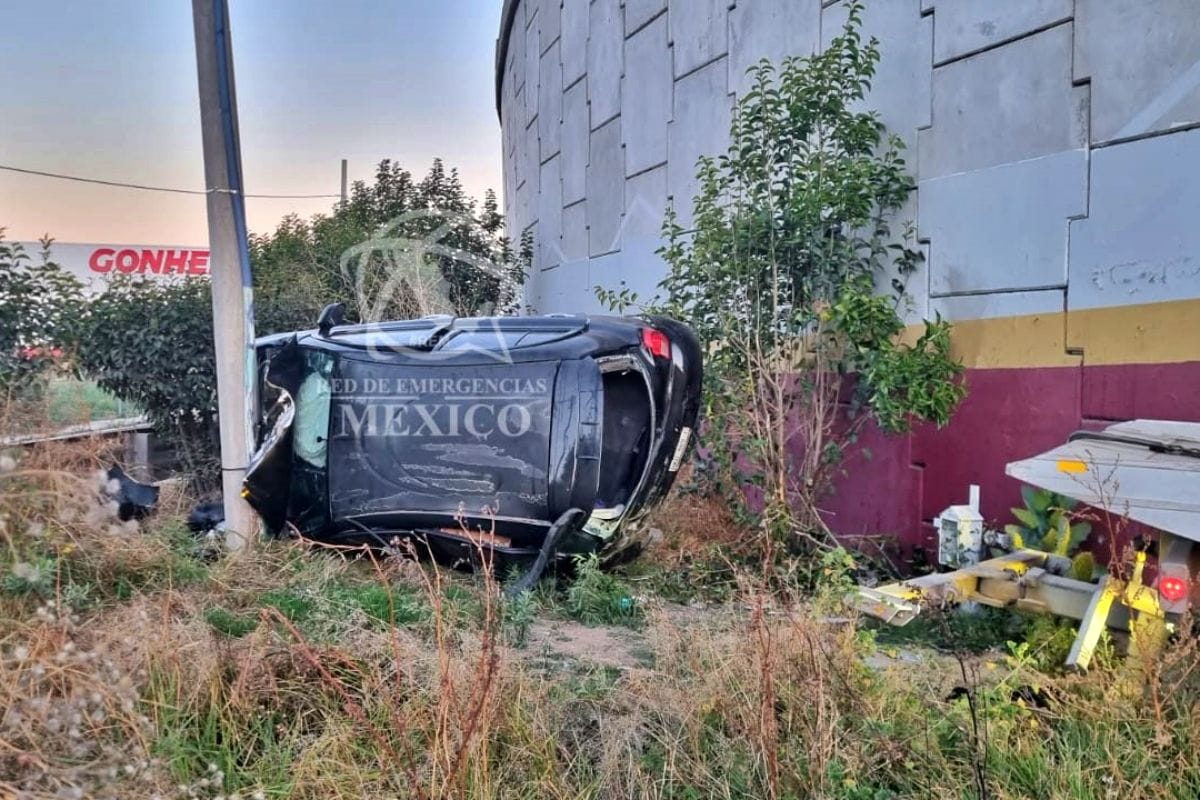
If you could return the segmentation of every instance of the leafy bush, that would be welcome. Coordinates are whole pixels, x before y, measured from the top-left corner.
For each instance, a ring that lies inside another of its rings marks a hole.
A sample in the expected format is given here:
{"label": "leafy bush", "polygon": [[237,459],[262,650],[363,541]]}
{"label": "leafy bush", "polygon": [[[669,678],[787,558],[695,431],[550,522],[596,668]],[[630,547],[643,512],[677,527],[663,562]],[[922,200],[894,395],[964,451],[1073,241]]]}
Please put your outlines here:
{"label": "leafy bush", "polygon": [[68,358],[78,337],[84,304],[81,282],[50,259],[51,239],[43,239],[39,263],[34,263],[21,245],[4,241],[4,228],[0,227],[0,395],[7,396],[36,391],[40,379],[55,363]]}
{"label": "leafy bush", "polygon": [[532,590],[526,590],[513,597],[505,599],[502,609],[502,621],[507,640],[512,646],[520,648],[525,646],[531,626],[536,616],[538,605],[536,596]]}
{"label": "leafy bush", "polygon": [[142,281],[117,280],[92,302],[87,322],[88,331],[79,344],[80,365],[103,389],[142,408],[157,431],[175,445],[188,472],[198,476],[215,476],[220,465],[217,458],[216,393],[210,286],[207,281],[193,279],[172,286]]}
{"label": "leafy bush", "polygon": [[1078,501],[1047,490],[1024,486],[1021,491],[1025,507],[1010,509],[1021,524],[1010,524],[1005,526],[1015,549],[1030,548],[1062,556],[1073,556],[1091,532],[1091,523],[1072,521],[1072,512],[1078,505]]}
{"label": "leafy bush", "polygon": [[[694,231],[685,230],[672,209],[665,224],[666,246],[660,251],[670,267],[663,284],[666,312],[688,321],[706,345],[707,440],[723,474],[761,487],[764,497],[763,530],[790,545],[830,546],[817,503],[827,493],[843,448],[869,419],[890,433],[904,433],[915,419],[945,425],[965,392],[960,367],[950,356],[950,326],[939,319],[926,323],[914,341],[906,341],[899,306],[906,300],[905,283],[923,259],[912,245],[912,225],[894,233],[890,223],[914,187],[901,154],[902,141],[886,134],[876,113],[856,110],[868,92],[880,54],[876,40],[864,41],[860,35],[862,2],[850,2],[847,23],[823,53],[785,60],[778,69],[765,61],[752,69],[753,88],[738,101],[727,152],[717,158],[702,158],[697,171],[701,187],[693,202]],[[846,420],[838,400],[849,375],[855,375],[856,413]],[[609,295],[616,303],[630,303],[629,293]],[[879,285],[892,287],[891,297],[876,292]]]}
{"label": "leafy bush", "polygon": [[566,609],[569,616],[587,625],[618,624],[634,627],[639,627],[644,618],[643,610],[627,585],[611,573],[602,570],[597,554],[576,557],[576,577],[567,590]]}

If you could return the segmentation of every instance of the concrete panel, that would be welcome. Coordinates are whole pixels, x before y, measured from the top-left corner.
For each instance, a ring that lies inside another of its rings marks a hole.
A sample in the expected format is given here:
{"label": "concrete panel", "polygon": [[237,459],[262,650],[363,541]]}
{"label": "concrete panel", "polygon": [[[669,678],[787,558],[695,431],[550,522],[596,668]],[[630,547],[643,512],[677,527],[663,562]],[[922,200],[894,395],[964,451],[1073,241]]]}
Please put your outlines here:
{"label": "concrete panel", "polygon": [[534,22],[526,29],[525,58],[526,68],[525,89],[526,109],[525,124],[529,124],[536,118],[538,111],[540,68],[541,67],[539,30],[535,14]]}
{"label": "concrete panel", "polygon": [[625,181],[625,213],[622,228],[622,249],[626,250],[630,242],[641,240],[653,240],[656,248],[660,242],[661,233],[667,205],[667,166],[663,165],[642,173]]}
{"label": "concrete panel", "polygon": [[514,94],[524,85],[527,78],[525,49],[526,43],[526,31],[522,22],[524,18],[524,8],[517,10],[509,41],[509,57],[515,78],[514,89]]}
{"label": "concrete panel", "polygon": [[1057,22],[1072,18],[1074,10],[1074,0],[1007,0],[1000,4],[992,0],[937,0],[934,13],[934,59],[939,63],[987,48]]}
{"label": "concrete panel", "polygon": [[503,212],[507,221],[511,223],[515,223],[515,201],[516,195],[515,162],[510,159],[506,159],[503,172]]}
{"label": "concrete panel", "polygon": [[[600,286],[612,290],[619,290],[623,287],[630,288],[639,293],[639,300],[643,301],[650,298],[639,290],[645,286],[646,271],[637,275],[637,259],[627,252],[623,251],[591,259],[589,273],[589,297],[580,300],[581,308],[590,313],[613,313],[613,309],[601,304],[595,293],[595,287]],[[635,313],[640,307],[627,308],[624,313]],[[653,290],[653,284],[648,287]]]}
{"label": "concrete panel", "polygon": [[1200,5],[1194,0],[1077,0],[1076,43],[1076,79],[1091,77],[1092,95],[1092,142],[1136,136],[1200,121]]}
{"label": "concrete panel", "polygon": [[932,294],[1041,288],[1066,285],[1069,218],[1084,215],[1087,205],[1087,154],[1083,149],[920,182],[920,235],[930,240],[930,290]]}
{"label": "concrete panel", "polygon": [[540,189],[538,197],[538,219],[535,237],[535,269],[546,269],[557,265],[562,262],[562,206],[561,159],[557,155],[540,166]]}
{"label": "concrete panel", "polygon": [[620,262],[614,282],[603,284],[611,288],[619,288],[622,283],[637,294],[641,303],[645,304],[657,294],[657,285],[666,274],[666,264],[656,252],[662,244],[661,229],[667,201],[667,169],[664,165],[625,180],[625,218],[622,224]]}
{"label": "concrete panel", "polygon": [[589,272],[589,264],[587,259],[563,264],[555,268],[538,273],[537,312],[542,313],[593,313],[600,309],[590,289]]}
{"label": "concrete panel", "polygon": [[539,20],[540,30],[540,40],[543,54],[556,41],[560,39],[561,25],[561,13],[563,0],[541,0],[537,16]]}
{"label": "concrete panel", "polygon": [[1200,184],[1195,180],[1200,159],[1200,129],[1097,149],[1091,154],[1091,198],[1088,218],[1071,224],[1069,310],[1175,300],[1200,297],[1200,227],[1197,223],[1197,211],[1200,207]]}
{"label": "concrete panel", "polygon": [[[532,209],[532,196],[537,190],[537,182],[536,180],[523,182],[516,188],[511,230],[523,231],[536,221],[531,217]],[[521,240],[518,235],[515,240]]]}
{"label": "concrete panel", "polygon": [[620,262],[615,277],[615,282],[611,281],[601,284],[611,289],[627,288],[636,295],[636,307],[630,309],[629,314],[651,304],[662,293],[658,285],[667,274],[667,266],[657,252],[661,242],[657,239],[642,239],[626,241],[618,255]]}
{"label": "concrete panel", "polygon": [[933,102],[932,129],[919,132],[921,180],[1082,148],[1087,138],[1086,89],[1071,86],[1071,24],[1065,24],[1007,45],[933,70]]}
{"label": "concrete panel", "polygon": [[729,12],[729,88],[740,96],[751,87],[752,82],[746,74],[748,69],[765,57],[777,65],[786,57],[807,55],[815,51],[819,44],[821,25],[821,5],[819,0],[754,0],[748,3],[741,3]]}
{"label": "concrete panel", "polygon": [[[908,196],[902,206],[891,214],[888,223],[892,232],[887,244],[900,244],[923,254],[925,258],[917,267],[915,271],[903,279],[905,286],[905,295],[897,305],[897,311],[906,324],[916,324],[930,317],[929,304],[929,246],[918,241],[916,235],[919,193],[914,190]],[[879,294],[894,297],[896,292],[891,280],[902,278],[890,263],[886,270],[876,275],[876,290]]]}
{"label": "concrete panel", "polygon": [[586,195],[586,171],[588,160],[589,136],[587,99],[586,95],[588,81],[585,79],[578,82],[563,94],[563,120],[561,128],[561,141],[563,196],[563,204],[568,205],[584,199]]}
{"label": "concrete panel", "polygon": [[514,102],[512,98],[506,97],[502,103],[500,113],[502,154],[506,168],[514,155],[516,127],[513,120],[513,114]]}
{"label": "concrete panel", "polygon": [[612,289],[620,287],[624,254],[615,252],[605,255],[591,258],[589,262],[588,282],[585,287],[578,287],[582,289],[586,288],[589,297],[585,299],[573,297],[580,307],[591,306],[597,310],[610,311],[602,305],[594,293],[597,285]]}
{"label": "concrete panel", "polygon": [[[516,186],[522,185],[530,176],[532,167],[536,161],[538,144],[536,126],[525,127],[524,122],[524,87],[517,92],[516,99],[518,110],[514,117],[517,125],[514,131],[515,147],[514,169]],[[532,139],[529,137],[532,130]]]}
{"label": "concrete panel", "polygon": [[540,161],[544,162],[560,152],[560,134],[563,96],[562,87],[562,71],[560,57],[560,44],[554,43],[541,58],[539,93],[538,125],[540,141]]}
{"label": "concrete panel", "polygon": [[[877,111],[888,131],[901,137],[906,145],[905,159],[910,162],[910,171],[915,174],[917,169],[917,129],[928,126],[931,121],[931,102],[933,21],[931,17],[921,17],[917,0],[894,0],[886,3],[869,3],[863,13],[863,37],[875,36],[879,41],[881,59],[869,94],[855,109]],[[838,4],[824,9],[822,13],[822,47],[826,47],[833,38],[841,33],[847,17],[845,6]]]}
{"label": "concrete panel", "polygon": [[590,9],[589,38],[587,44],[587,65],[589,92],[591,130],[596,129],[620,113],[620,96],[624,39],[620,0],[593,0]]}
{"label": "concrete panel", "polygon": [[625,0],[625,34],[629,36],[667,8],[667,0]]}
{"label": "concrete panel", "polygon": [[1040,314],[1058,314],[1064,310],[1065,289],[1024,292],[998,293],[936,298],[930,299],[930,309],[950,322]]}
{"label": "concrete panel", "polygon": [[580,202],[562,209],[562,262],[566,262],[586,259],[588,255],[588,237],[586,211],[586,202]]}
{"label": "concrete panel", "polygon": [[664,162],[667,157],[667,127],[670,116],[673,84],[671,73],[671,55],[667,42],[667,22],[665,16],[661,16],[625,41],[626,76],[623,80],[622,93],[622,128],[625,140],[627,174],[637,173]]}
{"label": "concrete panel", "polygon": [[590,157],[587,172],[587,220],[589,231],[589,254],[594,257],[619,249],[619,234],[624,208],[624,177],[623,152],[621,145],[621,119],[615,119],[591,133]]}
{"label": "concrete panel", "polygon": [[673,0],[669,14],[670,22],[670,35],[674,53],[674,74],[676,79],[728,53],[728,9],[731,0]]}
{"label": "concrete panel", "polygon": [[587,67],[587,47],[590,0],[562,0],[561,47],[564,86],[570,86],[585,75]]}
{"label": "concrete panel", "polygon": [[668,127],[668,193],[674,200],[680,223],[686,228],[690,227],[692,218],[692,200],[700,186],[696,176],[696,164],[701,155],[717,157],[727,151],[732,108],[732,96],[726,93],[727,65],[724,58],[676,81],[673,102],[673,118]]}

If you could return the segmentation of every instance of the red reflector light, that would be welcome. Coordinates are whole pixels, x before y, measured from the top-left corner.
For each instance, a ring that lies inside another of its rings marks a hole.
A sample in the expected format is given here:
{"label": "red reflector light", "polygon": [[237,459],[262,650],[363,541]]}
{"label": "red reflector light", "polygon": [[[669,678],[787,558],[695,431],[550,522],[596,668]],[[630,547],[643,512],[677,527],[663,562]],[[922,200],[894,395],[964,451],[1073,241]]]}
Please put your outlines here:
{"label": "red reflector light", "polygon": [[666,359],[670,359],[670,342],[666,334],[658,330],[651,328],[644,328],[642,331],[642,340],[644,345],[651,354],[657,357]]}
{"label": "red reflector light", "polygon": [[1188,593],[1188,587],[1186,581],[1178,577],[1171,576],[1161,577],[1159,584],[1159,592],[1164,599],[1170,602],[1178,602],[1184,599]]}

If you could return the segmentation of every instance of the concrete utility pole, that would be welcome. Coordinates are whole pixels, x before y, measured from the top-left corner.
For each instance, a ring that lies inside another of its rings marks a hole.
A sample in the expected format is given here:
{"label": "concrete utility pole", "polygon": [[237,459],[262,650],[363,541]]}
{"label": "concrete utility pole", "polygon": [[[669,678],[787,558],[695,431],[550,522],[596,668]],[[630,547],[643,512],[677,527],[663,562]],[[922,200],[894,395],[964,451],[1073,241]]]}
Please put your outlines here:
{"label": "concrete utility pole", "polygon": [[210,255],[223,494],[228,547],[237,551],[252,541],[259,527],[256,515],[240,496],[251,447],[257,399],[253,304],[228,7],[227,0],[192,0],[198,75],[210,245]]}
{"label": "concrete utility pole", "polygon": [[341,159],[341,174],[340,191],[341,203],[344,204],[348,202],[348,161],[345,159]]}

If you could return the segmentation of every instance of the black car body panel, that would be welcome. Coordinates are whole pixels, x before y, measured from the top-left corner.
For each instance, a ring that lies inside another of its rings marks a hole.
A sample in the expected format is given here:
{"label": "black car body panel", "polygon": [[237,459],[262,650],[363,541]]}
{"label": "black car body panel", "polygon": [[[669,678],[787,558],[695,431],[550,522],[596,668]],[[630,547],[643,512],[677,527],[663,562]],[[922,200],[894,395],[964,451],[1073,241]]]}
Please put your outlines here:
{"label": "black car body panel", "polygon": [[463,319],[439,317],[271,336],[257,342],[264,397],[277,396],[272,424],[261,423],[260,445],[247,472],[244,495],[273,531],[291,529],[320,540],[381,542],[408,533],[460,547],[485,543],[493,550],[515,555],[536,554],[556,520],[576,508],[582,521],[557,544],[562,553],[618,548],[622,536],[669,488],[694,430],[700,402],[701,353],[688,327],[661,317],[547,316]]}

